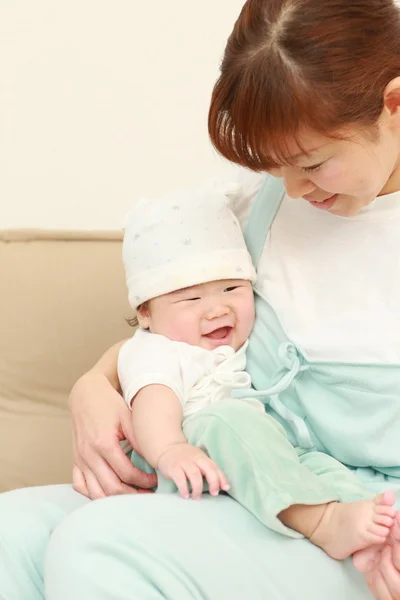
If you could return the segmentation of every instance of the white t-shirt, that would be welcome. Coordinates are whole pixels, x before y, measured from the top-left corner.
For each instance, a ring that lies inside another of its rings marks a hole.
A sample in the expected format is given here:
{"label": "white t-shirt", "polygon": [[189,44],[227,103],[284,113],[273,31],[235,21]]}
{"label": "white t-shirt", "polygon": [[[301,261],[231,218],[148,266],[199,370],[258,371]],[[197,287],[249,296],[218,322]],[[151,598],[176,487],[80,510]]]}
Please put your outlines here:
{"label": "white t-shirt", "polygon": [[[304,200],[285,197],[267,237],[258,269],[258,286],[276,313],[287,335],[309,360],[334,362],[392,364],[400,363],[400,191],[378,198],[354,217],[339,217],[313,207]],[[232,166],[225,179],[242,183],[243,195],[232,207],[243,227],[264,176]]]}
{"label": "white t-shirt", "polygon": [[[176,394],[183,407],[183,416],[187,417],[210,404],[225,401],[231,398],[232,389],[248,389],[252,386],[250,377],[245,371],[247,341],[236,353],[231,346],[221,346],[213,350],[208,350],[181,342],[173,341],[161,335],[151,333],[139,328],[132,338],[125,343],[120,351],[118,359],[118,373],[124,399],[129,406],[139,390],[151,384],[158,384],[167,386]],[[264,413],[264,405],[256,399],[245,398],[237,401],[245,401]]]}

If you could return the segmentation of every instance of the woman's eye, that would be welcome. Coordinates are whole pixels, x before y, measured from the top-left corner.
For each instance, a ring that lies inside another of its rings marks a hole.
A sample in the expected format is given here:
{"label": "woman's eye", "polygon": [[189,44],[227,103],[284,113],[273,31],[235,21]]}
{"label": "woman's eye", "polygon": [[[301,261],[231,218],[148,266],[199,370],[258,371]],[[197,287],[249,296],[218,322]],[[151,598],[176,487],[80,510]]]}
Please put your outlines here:
{"label": "woman's eye", "polygon": [[302,171],[305,172],[314,172],[321,168],[324,163],[320,163],[320,164],[307,167],[302,167]]}
{"label": "woman's eye", "polygon": [[231,286],[233,287],[229,287],[224,290],[224,292],[229,292],[233,291],[239,287],[240,286]]}

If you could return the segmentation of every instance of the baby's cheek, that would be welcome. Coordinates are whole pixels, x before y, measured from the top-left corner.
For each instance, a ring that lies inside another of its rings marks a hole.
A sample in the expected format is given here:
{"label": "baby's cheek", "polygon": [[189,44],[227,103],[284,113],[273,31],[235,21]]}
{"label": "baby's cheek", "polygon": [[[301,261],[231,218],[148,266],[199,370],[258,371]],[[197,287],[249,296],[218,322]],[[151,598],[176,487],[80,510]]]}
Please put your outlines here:
{"label": "baby's cheek", "polygon": [[181,317],[180,319],[174,320],[169,321],[168,326],[168,337],[176,341],[190,343],[197,343],[197,338],[195,341],[196,333],[193,323],[189,320],[191,319],[186,319]]}
{"label": "baby's cheek", "polygon": [[255,311],[254,307],[249,307],[247,311],[243,314],[241,321],[242,321],[242,325],[243,331],[246,335],[247,338],[253,328],[255,317]]}

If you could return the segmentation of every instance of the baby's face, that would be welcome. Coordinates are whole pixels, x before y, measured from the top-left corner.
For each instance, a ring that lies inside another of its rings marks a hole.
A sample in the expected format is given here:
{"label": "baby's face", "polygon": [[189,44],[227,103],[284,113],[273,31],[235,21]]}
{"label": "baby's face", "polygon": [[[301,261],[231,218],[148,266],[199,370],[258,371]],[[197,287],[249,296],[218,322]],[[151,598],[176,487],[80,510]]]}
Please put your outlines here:
{"label": "baby's face", "polygon": [[151,300],[138,311],[139,322],[141,326],[150,329],[151,333],[161,334],[175,341],[185,342],[189,344],[211,350],[227,344],[237,350],[241,347],[249,336],[254,323],[255,314],[253,290],[250,281],[237,279],[214,281],[176,291]]}

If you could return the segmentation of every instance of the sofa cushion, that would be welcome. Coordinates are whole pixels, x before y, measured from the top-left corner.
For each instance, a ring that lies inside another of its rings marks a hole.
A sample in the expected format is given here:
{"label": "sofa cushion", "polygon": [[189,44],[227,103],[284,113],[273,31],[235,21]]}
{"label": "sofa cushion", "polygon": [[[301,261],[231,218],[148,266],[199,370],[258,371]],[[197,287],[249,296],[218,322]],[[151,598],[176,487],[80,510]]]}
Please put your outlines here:
{"label": "sofa cushion", "polygon": [[69,391],[78,377],[91,367],[105,350],[115,342],[132,335],[132,330],[124,321],[130,314],[121,259],[121,232],[77,232],[22,230],[0,231],[0,275],[1,279],[0,342],[0,491],[25,486],[67,482],[71,481],[71,429],[67,405]]}

